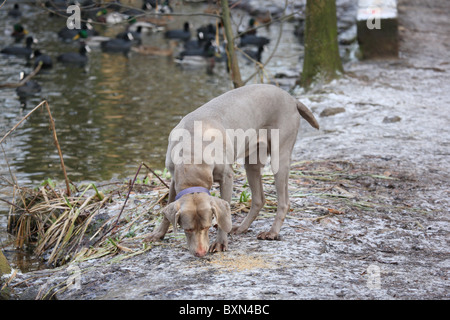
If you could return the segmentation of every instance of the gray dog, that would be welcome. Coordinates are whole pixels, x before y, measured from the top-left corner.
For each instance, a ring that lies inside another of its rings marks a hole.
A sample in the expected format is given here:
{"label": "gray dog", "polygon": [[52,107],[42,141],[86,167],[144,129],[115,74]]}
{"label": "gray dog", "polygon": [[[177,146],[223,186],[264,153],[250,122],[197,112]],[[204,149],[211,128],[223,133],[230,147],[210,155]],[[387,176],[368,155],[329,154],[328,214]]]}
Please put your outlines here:
{"label": "gray dog", "polygon": [[[178,223],[184,230],[190,252],[196,256],[203,257],[207,252],[226,251],[228,242],[227,234],[231,232],[238,234],[246,232],[266,202],[262,185],[261,170],[270,154],[277,195],[277,214],[270,230],[258,234],[258,239],[274,240],[278,238],[282,224],[289,209],[288,184],[291,156],[298,132],[301,117],[307,120],[311,126],[318,129],[319,125],[309,109],[283,90],[273,85],[255,84],[232,90],[212,100],[185,116],[170,134],[165,166],[170,170],[172,177],[169,194],[169,205],[163,209],[164,217],[162,222],[145,240],[154,241],[163,239],[171,222],[175,231]],[[251,210],[241,224],[232,228],[230,204],[232,195],[233,177],[232,163],[237,159],[243,159],[248,181],[252,194]],[[209,246],[209,229],[212,225],[214,217],[218,227],[217,240]],[[213,182],[219,182],[221,199],[209,195]]]}

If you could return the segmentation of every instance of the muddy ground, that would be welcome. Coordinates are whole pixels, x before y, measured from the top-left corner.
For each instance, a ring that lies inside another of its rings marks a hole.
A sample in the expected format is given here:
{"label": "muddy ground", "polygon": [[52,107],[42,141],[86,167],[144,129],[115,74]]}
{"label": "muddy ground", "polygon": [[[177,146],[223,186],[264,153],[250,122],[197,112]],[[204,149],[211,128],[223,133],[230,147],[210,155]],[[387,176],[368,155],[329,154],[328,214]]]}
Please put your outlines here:
{"label": "muddy ground", "polygon": [[[203,259],[193,258],[186,248],[183,240],[169,235],[163,243],[142,254],[113,264],[109,258],[88,261],[56,270],[44,270],[17,275],[11,284],[15,295],[30,299],[49,292],[58,299],[371,299],[449,299],[449,199],[450,77],[450,23],[448,19],[450,3],[438,0],[424,1],[401,0],[399,4],[401,56],[395,60],[353,62],[344,66],[347,74],[341,79],[307,93],[297,92],[298,97],[317,114],[322,130],[315,132],[304,125],[294,152],[293,174],[290,185],[291,210],[282,228],[280,241],[257,241],[256,234],[270,227],[274,214],[268,210],[256,220],[247,234],[231,237],[227,253],[210,255]],[[234,222],[243,219],[245,212],[233,215]],[[343,112],[330,115],[335,107],[344,108]],[[264,187],[270,192],[272,186],[267,182]]]}

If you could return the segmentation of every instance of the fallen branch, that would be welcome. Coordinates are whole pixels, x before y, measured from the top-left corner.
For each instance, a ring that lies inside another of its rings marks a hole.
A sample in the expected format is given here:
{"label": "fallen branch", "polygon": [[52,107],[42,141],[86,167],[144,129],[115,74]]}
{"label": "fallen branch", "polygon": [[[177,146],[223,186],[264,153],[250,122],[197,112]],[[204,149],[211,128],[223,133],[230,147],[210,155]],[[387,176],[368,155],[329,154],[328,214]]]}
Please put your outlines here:
{"label": "fallen branch", "polygon": [[162,184],[163,184],[169,189],[171,188],[160,178],[158,174],[155,174],[157,173],[153,171],[155,170],[153,170],[148,166],[144,163],[142,163],[148,170],[152,172],[152,174],[154,174]]}

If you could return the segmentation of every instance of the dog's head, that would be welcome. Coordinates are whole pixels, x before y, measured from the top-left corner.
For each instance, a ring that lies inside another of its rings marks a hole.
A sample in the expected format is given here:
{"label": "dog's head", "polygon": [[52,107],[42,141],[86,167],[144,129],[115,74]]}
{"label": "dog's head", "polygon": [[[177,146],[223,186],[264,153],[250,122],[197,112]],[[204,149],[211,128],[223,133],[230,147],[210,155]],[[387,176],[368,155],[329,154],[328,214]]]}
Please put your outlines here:
{"label": "dog's head", "polygon": [[209,229],[212,225],[214,217],[219,228],[227,233],[231,231],[232,224],[231,217],[231,212],[229,204],[224,200],[211,196],[206,193],[193,193],[186,194],[177,200],[171,203],[165,208],[162,211],[168,220],[173,224],[174,232],[176,232],[178,223],[184,231],[186,236],[189,251],[194,255],[198,257],[205,256],[209,248]]}

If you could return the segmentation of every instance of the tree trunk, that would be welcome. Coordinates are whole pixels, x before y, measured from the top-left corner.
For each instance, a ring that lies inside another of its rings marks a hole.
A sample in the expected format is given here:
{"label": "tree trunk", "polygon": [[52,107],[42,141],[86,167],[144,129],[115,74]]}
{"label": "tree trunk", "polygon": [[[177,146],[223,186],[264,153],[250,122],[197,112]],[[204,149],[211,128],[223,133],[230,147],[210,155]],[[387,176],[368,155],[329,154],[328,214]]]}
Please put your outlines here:
{"label": "tree trunk", "polygon": [[305,34],[305,53],[303,66],[303,70],[301,76],[301,83],[303,87],[308,88],[314,80],[322,80],[326,82],[338,77],[343,71],[342,63],[339,54],[337,36],[337,29],[336,6],[335,0],[307,0],[306,7]]}
{"label": "tree trunk", "polygon": [[235,53],[234,46],[234,37],[231,23],[229,5],[228,0],[221,0],[222,16],[223,26],[224,24],[225,35],[227,42],[227,52],[229,68],[231,73],[231,77],[234,87],[237,88],[243,86],[243,81],[242,81],[239,67],[237,58]]}

